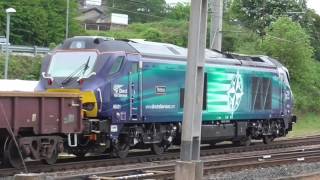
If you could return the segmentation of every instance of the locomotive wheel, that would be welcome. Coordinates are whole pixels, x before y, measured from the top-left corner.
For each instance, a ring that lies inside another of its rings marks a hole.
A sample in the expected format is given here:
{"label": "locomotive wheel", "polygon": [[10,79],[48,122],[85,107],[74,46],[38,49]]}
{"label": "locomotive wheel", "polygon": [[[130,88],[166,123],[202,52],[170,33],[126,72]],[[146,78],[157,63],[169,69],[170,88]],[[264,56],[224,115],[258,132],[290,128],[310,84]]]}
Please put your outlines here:
{"label": "locomotive wheel", "polygon": [[251,144],[251,136],[250,135],[240,140],[240,144],[243,146],[250,146]]}
{"label": "locomotive wheel", "polygon": [[74,155],[81,158],[82,158],[83,156],[84,158],[87,153],[87,151],[81,150],[79,151],[77,151],[73,152]]}
{"label": "locomotive wheel", "polygon": [[163,140],[162,142],[158,143],[153,143],[151,147],[151,150],[154,154],[159,155],[163,154],[170,146],[171,144],[170,142]]}
{"label": "locomotive wheel", "polygon": [[161,143],[154,143],[153,145],[152,143],[151,149],[154,154],[159,155],[163,154],[165,150],[165,146]]}
{"label": "locomotive wheel", "polygon": [[126,158],[127,157],[129,152],[130,146],[126,144],[119,144],[115,145],[115,151],[116,155],[122,159]]}
{"label": "locomotive wheel", "polygon": [[239,140],[236,140],[232,141],[233,145],[238,146],[250,146],[251,144],[251,136],[246,136],[248,137],[244,137]]}
{"label": "locomotive wheel", "polygon": [[241,146],[241,144],[239,140],[234,140],[236,141],[232,141],[232,144],[235,146]]}
{"label": "locomotive wheel", "polygon": [[21,168],[23,165],[23,158],[22,160],[19,154],[21,154],[20,153],[13,139],[9,138],[6,141],[4,149],[4,159],[5,163],[15,168]]}
{"label": "locomotive wheel", "polygon": [[265,144],[269,144],[275,139],[271,136],[263,136],[263,143]]}
{"label": "locomotive wheel", "polygon": [[51,156],[41,160],[43,163],[50,165],[55,164],[58,158],[58,152],[57,148],[54,148],[53,152],[52,152]]}

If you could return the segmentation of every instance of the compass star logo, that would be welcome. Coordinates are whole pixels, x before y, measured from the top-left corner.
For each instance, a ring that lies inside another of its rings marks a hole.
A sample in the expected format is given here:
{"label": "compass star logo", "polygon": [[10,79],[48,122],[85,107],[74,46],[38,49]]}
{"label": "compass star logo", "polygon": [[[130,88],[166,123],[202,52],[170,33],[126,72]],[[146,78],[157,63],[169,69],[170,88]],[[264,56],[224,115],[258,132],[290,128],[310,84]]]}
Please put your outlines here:
{"label": "compass star logo", "polygon": [[237,72],[233,77],[231,81],[230,87],[228,91],[227,90],[228,98],[228,105],[233,114],[238,108],[240,104],[242,96],[243,96],[243,83],[242,78],[238,70]]}

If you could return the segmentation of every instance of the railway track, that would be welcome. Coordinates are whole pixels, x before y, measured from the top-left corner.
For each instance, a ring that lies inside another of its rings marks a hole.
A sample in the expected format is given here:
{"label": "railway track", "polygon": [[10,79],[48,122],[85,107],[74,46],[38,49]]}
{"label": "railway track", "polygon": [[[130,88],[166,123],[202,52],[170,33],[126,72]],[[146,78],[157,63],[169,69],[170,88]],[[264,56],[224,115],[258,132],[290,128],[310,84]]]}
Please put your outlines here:
{"label": "railway track", "polygon": [[[143,152],[138,152],[133,154],[126,159],[112,158],[105,156],[92,157],[88,157],[84,159],[75,158],[71,159],[65,159],[59,160],[58,164],[52,165],[45,165],[33,162],[27,164],[28,168],[28,172],[38,173],[39,172],[57,172],[78,169],[82,169],[100,167],[111,167],[117,165],[127,165],[135,163],[151,162],[158,161],[166,161],[179,159],[179,149],[174,149],[162,155],[153,155],[149,153]],[[264,152],[267,151],[271,151],[274,153],[281,153],[281,149],[287,148],[291,148],[303,146],[318,145],[318,149],[320,152],[320,136],[306,137],[308,138],[295,139],[276,141],[269,145],[265,145],[261,143],[255,143],[254,145],[247,147],[230,147],[227,145],[225,145],[220,148],[218,147],[213,149],[208,147],[203,147],[201,151],[201,155],[204,159],[211,156],[219,156],[217,155],[225,156],[227,153],[229,157],[234,157],[230,155],[233,154],[238,157],[240,153],[246,153],[244,156],[248,159],[253,158],[257,159],[256,155],[260,155],[260,156],[269,152]],[[10,176],[22,172],[22,169],[6,168],[2,168],[0,171],[0,176]],[[237,161],[236,157],[232,159],[227,160],[233,164]],[[302,154],[301,148],[299,149],[293,149],[288,152],[293,152],[298,151]],[[162,169],[156,171],[161,171],[165,169],[164,167],[169,167],[169,165],[163,165]],[[216,164],[212,164],[213,167],[220,167]],[[209,160],[204,164],[213,163]],[[228,162],[222,158],[222,162]],[[209,171],[205,167],[205,172]],[[167,168],[166,172],[171,172]],[[259,154],[259,151],[263,151]],[[284,150],[288,151],[288,149]],[[218,161],[214,163],[218,163]]]}
{"label": "railway track", "polygon": [[[316,162],[320,160],[320,147],[303,150],[299,150],[288,152],[275,153],[271,153],[264,155],[258,155],[234,157],[228,158],[229,157],[213,159],[211,158],[206,158],[202,159],[204,166],[204,175],[208,175],[219,172],[228,171],[228,172],[251,168],[264,167],[276,166],[286,164],[290,164],[300,162]],[[174,179],[174,173],[175,163],[170,161],[170,163],[148,167],[141,167],[118,170],[90,173],[83,175],[76,175],[57,177],[55,178],[60,180],[69,179],[133,179],[141,178],[160,179]]]}

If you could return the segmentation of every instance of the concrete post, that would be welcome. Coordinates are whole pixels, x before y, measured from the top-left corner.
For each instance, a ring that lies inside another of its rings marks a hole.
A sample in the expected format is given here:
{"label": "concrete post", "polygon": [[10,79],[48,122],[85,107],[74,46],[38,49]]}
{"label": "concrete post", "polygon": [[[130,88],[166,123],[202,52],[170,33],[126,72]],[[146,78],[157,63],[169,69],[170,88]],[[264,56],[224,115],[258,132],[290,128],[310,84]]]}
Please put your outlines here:
{"label": "concrete post", "polygon": [[200,162],[202,161],[178,161],[176,166],[175,169],[175,180],[201,180],[203,175],[203,163]]}
{"label": "concrete post", "polygon": [[223,14],[223,0],[212,0],[211,5],[212,17],[211,15],[210,40],[210,48],[213,49],[220,51],[222,50],[222,32]]}
{"label": "concrete post", "polygon": [[200,159],[201,126],[202,118],[203,91],[205,56],[207,20],[207,13],[208,5],[207,0],[191,0],[191,13],[189,26],[188,49],[188,57],[185,86],[184,105],[184,111],[182,129],[180,160],[177,162],[175,174],[175,179],[180,180],[187,180],[202,179],[203,169],[203,165]]}

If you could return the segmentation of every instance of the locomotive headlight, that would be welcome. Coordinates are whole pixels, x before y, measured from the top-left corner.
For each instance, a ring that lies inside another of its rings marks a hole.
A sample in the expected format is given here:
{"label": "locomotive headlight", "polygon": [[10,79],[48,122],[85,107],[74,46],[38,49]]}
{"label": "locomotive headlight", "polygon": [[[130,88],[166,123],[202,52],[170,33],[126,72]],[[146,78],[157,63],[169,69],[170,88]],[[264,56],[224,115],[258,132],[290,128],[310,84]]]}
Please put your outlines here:
{"label": "locomotive headlight", "polygon": [[118,112],[116,112],[116,118],[119,119],[121,118],[121,114]]}
{"label": "locomotive headlight", "polygon": [[88,111],[92,111],[95,107],[95,103],[90,102],[88,103],[84,103],[83,105],[83,109]]}

